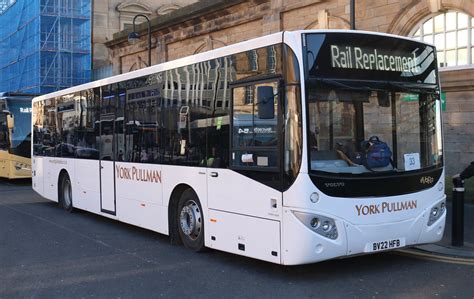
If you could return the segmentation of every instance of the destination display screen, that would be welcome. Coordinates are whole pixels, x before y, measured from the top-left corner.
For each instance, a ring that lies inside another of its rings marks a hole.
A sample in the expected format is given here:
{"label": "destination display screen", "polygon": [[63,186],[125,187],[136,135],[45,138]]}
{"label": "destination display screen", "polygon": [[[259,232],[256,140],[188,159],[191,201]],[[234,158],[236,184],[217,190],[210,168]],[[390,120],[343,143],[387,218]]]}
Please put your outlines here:
{"label": "destination display screen", "polygon": [[437,83],[436,62],[436,52],[434,47],[413,41],[385,36],[356,33],[330,33],[320,34],[305,34],[307,60],[307,72],[310,78],[360,80],[406,82],[433,85]]}

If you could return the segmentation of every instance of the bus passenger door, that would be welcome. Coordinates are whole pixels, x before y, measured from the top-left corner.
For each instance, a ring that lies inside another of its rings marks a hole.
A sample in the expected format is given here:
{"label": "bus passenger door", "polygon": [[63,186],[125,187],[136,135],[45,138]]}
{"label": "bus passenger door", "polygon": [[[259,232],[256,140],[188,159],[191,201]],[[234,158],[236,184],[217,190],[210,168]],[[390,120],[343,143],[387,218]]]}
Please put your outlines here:
{"label": "bus passenger door", "polygon": [[115,139],[115,133],[116,114],[115,116],[116,99],[115,92],[112,86],[106,86],[102,88],[102,98],[100,108],[101,113],[100,118],[99,136],[100,154],[100,168],[101,212],[107,213],[112,215],[116,215],[115,184],[114,166]]}
{"label": "bus passenger door", "polygon": [[279,79],[243,84],[232,88],[231,117],[224,117],[215,121],[216,124],[210,127],[208,136],[209,142],[209,154],[213,156],[223,152],[228,155],[219,159],[225,162],[215,166],[208,163],[208,203],[210,220],[207,230],[209,235],[207,241],[209,247],[278,263],[280,262],[280,226],[282,198],[280,172],[281,161],[279,148],[281,144],[279,122]]}

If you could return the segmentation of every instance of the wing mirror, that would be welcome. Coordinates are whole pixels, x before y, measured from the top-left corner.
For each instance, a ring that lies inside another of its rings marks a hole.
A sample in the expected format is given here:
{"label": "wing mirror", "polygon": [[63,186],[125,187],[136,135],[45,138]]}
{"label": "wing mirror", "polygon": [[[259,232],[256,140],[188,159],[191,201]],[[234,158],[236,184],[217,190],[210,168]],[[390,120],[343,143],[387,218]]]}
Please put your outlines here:
{"label": "wing mirror", "polygon": [[14,127],[14,116],[9,112],[11,111],[6,110],[1,111],[6,114],[7,122],[7,128],[9,129],[13,129]]}
{"label": "wing mirror", "polygon": [[258,116],[261,119],[272,119],[276,116],[274,114],[275,112],[275,97],[272,86],[258,86],[257,89]]}

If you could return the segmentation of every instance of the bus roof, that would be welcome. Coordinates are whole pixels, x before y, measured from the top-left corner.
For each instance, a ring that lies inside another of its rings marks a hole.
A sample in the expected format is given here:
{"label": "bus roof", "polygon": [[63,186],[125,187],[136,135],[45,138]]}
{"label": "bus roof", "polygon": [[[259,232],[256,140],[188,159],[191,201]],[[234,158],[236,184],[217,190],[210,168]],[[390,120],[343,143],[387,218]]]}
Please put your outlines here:
{"label": "bus roof", "polygon": [[31,98],[39,96],[39,94],[30,94],[26,93],[12,92],[0,92],[0,98],[16,97],[20,97],[27,98],[25,97]]}
{"label": "bus roof", "polygon": [[293,32],[298,34],[319,33],[340,33],[361,34],[372,35],[388,37],[392,38],[399,39],[426,45],[429,46],[434,47],[434,45],[430,43],[423,41],[416,40],[412,38],[388,33],[377,32],[360,30],[352,30],[330,29],[326,29],[322,30],[316,29],[314,30],[303,30],[293,31]]}

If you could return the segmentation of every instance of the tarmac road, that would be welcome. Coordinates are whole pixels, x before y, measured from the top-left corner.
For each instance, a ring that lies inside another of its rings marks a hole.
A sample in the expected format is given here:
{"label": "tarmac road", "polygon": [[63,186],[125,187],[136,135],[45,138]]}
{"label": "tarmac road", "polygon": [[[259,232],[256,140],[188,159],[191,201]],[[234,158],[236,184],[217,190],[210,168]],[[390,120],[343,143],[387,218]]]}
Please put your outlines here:
{"label": "tarmac road", "polygon": [[414,258],[393,253],[386,253],[335,260],[304,266],[286,267],[212,250],[201,253],[194,253],[180,246],[170,245],[168,237],[81,211],[70,214],[60,209],[57,205],[42,198],[32,191],[28,181],[13,184],[6,181],[0,181],[0,298],[76,298],[92,297],[103,298],[184,297],[308,297],[331,298],[335,297],[368,298],[428,298],[439,297],[474,298],[474,266],[445,263]]}

